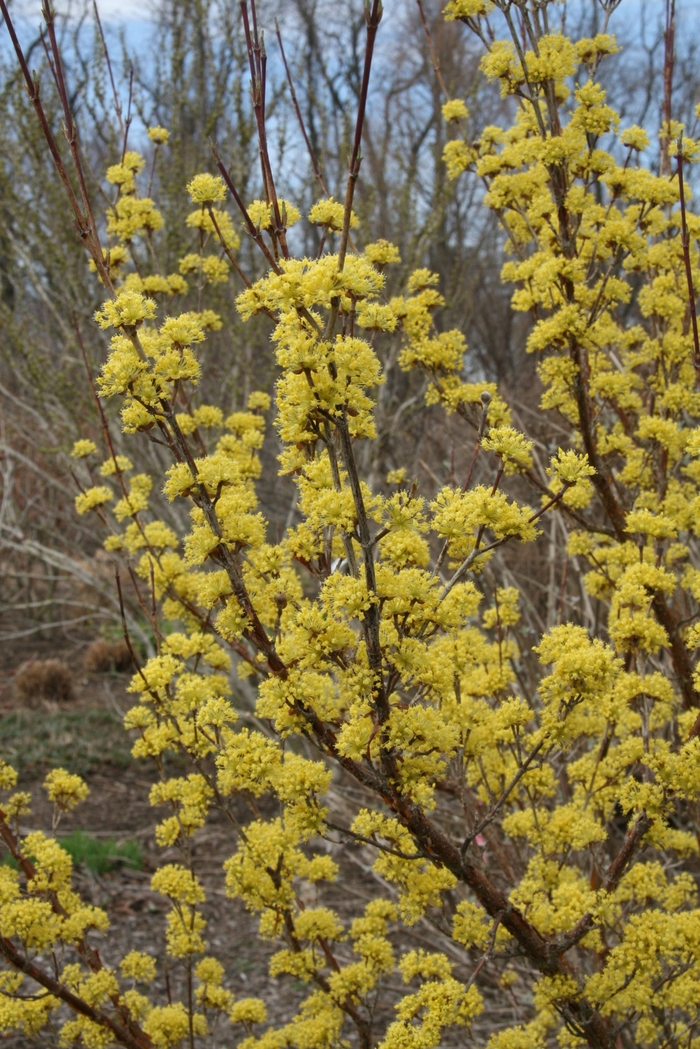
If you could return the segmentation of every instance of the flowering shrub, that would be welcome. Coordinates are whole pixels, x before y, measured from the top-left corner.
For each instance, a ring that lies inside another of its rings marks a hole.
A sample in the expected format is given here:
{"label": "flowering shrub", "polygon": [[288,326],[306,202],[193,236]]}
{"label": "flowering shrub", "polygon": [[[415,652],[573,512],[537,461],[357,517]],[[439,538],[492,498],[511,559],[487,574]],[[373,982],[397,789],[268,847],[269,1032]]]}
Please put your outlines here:
{"label": "flowering shrub", "polygon": [[[699,850],[694,821],[700,789],[700,683],[692,660],[700,639],[698,546],[700,494],[700,349],[693,335],[700,221],[681,207],[682,164],[697,152],[679,125],[665,130],[677,163],[672,177],[654,174],[639,162],[648,140],[642,128],[623,129],[595,76],[599,62],[617,50],[611,35],[572,42],[509,1],[496,5],[513,29],[511,41],[494,40],[485,24],[495,5],[481,0],[450,0],[445,17],[462,20],[486,41],[482,71],[520,101],[512,127],[488,127],[472,142],[465,103],[447,99],[444,113],[458,134],[444,149],[450,175],[476,171],[509,239],[513,307],[533,314],[529,350],[539,355],[543,410],[558,414],[559,449],[550,457],[546,484],[534,468],[532,440],[513,427],[508,405],[492,384],[464,382],[464,338],[435,324],[443,299],[429,270],[414,271],[403,294],[386,301],[383,272],[399,255],[386,241],[350,248],[366,91],[361,95],[345,203],[318,201],[309,217],[326,231],[317,259],[293,257],[285,234],[299,210],[278,197],[266,149],[257,38],[247,29],[266,196],[245,207],[223,164],[189,183],[199,244],[173,276],[132,270],[129,250],[163,224],[154,201],[137,196],[142,158],[130,151],[106,176],[120,191],[107,216],[107,248],[84,236],[108,295],[95,317],[112,347],[97,382],[101,396],[121,398],[121,423],[134,440],[158,439],[171,457],[164,478],[132,473],[130,461],[111,452],[100,469],[101,482],[78,495],[77,512],[94,512],[110,529],[106,547],[129,563],[159,606],[158,652],[133,675],[127,727],[139,731],[134,754],[152,759],[161,774],[150,800],[164,811],[156,841],[182,855],[156,872],[151,887],[170,901],[166,951],[186,970],[190,997],[163,1003],[148,991],[157,973],[153,958],[132,950],[114,970],[102,965],[97,944],[108,918],[71,889],[71,859],[54,838],[18,830],[30,798],[14,792],[3,801],[0,832],[19,869],[0,865],[0,1026],[31,1035],[57,1028],[62,1045],[150,1047],[215,1044],[225,1021],[239,1031],[244,1049],[379,1044],[387,1049],[428,1049],[493,1007],[480,985],[484,973],[519,1005],[522,1023],[505,1028],[495,1013],[488,1049],[700,1045],[700,911],[691,865]],[[299,521],[275,543],[258,508],[256,486],[271,397],[255,391],[239,413],[197,402],[198,346],[221,321],[211,310],[173,312],[172,297],[228,279],[233,268],[245,285],[236,302],[242,318],[269,317],[279,370],[273,422],[281,442],[280,467],[297,484]],[[263,1001],[235,998],[209,946],[191,837],[237,794],[277,799],[277,816],[256,818],[233,833],[224,889],[260,917],[260,936],[279,942],[269,972],[305,982],[310,993],[283,1027],[267,1026]],[[376,491],[360,475],[356,449],[377,436],[373,417],[384,333],[401,340],[400,366],[427,376],[426,401],[459,414],[476,435],[469,476],[426,499],[397,471]],[[536,543],[544,516],[560,515],[573,565],[585,563],[584,589],[606,609],[597,637],[573,622],[555,626],[533,647],[542,667],[537,690],[529,695],[517,677],[522,648],[517,591],[504,585],[489,594],[479,581],[485,564],[498,576],[498,549],[511,542]],[[376,850],[377,894],[347,926],[329,906],[304,907],[299,885],[334,881],[338,866],[317,844],[330,833],[327,797],[333,773],[357,782],[365,799],[341,833]],[[393,930],[438,913],[451,952],[397,951]],[[241,239],[226,205],[232,195],[270,270],[261,280],[249,282],[235,257]],[[153,485],[190,507],[190,530],[181,537],[148,510]],[[59,817],[86,796],[80,779],[57,769],[45,784]],[[229,671],[255,682],[257,727],[242,726],[230,697]],[[372,1026],[375,994],[397,971],[406,986],[386,1031]],[[168,778],[162,758],[170,751],[189,757],[190,774]],[[367,14],[366,79],[381,11],[376,0]],[[531,503],[509,493],[513,476],[531,484]],[[490,473],[489,484],[471,483],[477,455]],[[17,775],[4,764],[0,787],[12,792]],[[77,459],[97,454],[86,439],[73,449]],[[168,132],[156,127],[150,139],[164,147]],[[74,198],[79,228],[88,206]]]}

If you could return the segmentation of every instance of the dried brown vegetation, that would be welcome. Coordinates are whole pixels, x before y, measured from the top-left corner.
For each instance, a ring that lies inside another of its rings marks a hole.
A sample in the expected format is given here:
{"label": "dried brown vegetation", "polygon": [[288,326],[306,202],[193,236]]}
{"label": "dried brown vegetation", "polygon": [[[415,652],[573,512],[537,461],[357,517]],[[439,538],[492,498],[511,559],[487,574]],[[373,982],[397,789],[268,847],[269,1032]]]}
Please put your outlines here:
{"label": "dried brown vegetation", "polygon": [[73,674],[67,663],[59,659],[27,661],[18,671],[15,680],[15,692],[18,700],[25,705],[33,706],[44,700],[63,702],[71,701],[74,696]]}
{"label": "dried brown vegetation", "polygon": [[84,669],[89,673],[97,673],[120,672],[130,670],[134,664],[128,647],[125,642],[111,643],[103,639],[97,639],[89,645],[84,658]]}

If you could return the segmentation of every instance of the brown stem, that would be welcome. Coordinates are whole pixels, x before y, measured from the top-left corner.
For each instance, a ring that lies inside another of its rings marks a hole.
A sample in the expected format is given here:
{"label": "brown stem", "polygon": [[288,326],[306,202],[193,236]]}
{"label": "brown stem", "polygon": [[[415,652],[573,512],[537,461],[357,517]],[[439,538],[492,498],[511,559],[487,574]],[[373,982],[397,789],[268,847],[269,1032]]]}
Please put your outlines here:
{"label": "brown stem", "polygon": [[[629,540],[624,512],[617,501],[596,449],[590,417],[588,399],[581,368],[582,361],[580,348],[577,343],[572,343],[571,356],[578,367],[574,383],[574,390],[579,412],[580,430],[587,455],[596,472],[591,479],[594,485],[615,533],[615,538],[621,543]],[[700,696],[693,686],[693,670],[689,654],[678,634],[678,625],[662,594],[657,592],[652,599],[652,606],[659,622],[664,628],[669,638],[673,666],[686,708],[700,706]]]}
{"label": "brown stem", "polygon": [[133,648],[126,620],[124,602],[120,576],[118,570],[115,570],[115,577],[118,594],[121,617],[123,635],[134,666],[146,686],[150,690],[150,685],[141,668],[140,663]]}
{"label": "brown stem", "polygon": [[465,855],[474,840],[495,819],[502,806],[525,774],[536,757],[546,742],[546,737],[538,742],[520,767],[511,781],[503,791],[500,797],[491,808],[486,816],[475,826],[473,830],[465,839],[461,848],[462,854]]}
{"label": "brown stem", "polygon": [[150,1049],[153,1045],[152,1039],[131,1020],[127,1028],[104,1012],[90,1005],[58,981],[32,963],[18,951],[10,939],[2,937],[0,941],[0,952],[16,970],[28,976],[71,1008],[74,1012],[86,1017],[96,1024],[110,1031],[118,1043],[129,1049]]}
{"label": "brown stem", "polygon": [[[453,588],[463,577],[477,558],[502,546],[511,541],[515,537],[516,533],[504,536],[485,547],[479,547],[486,526],[482,524],[478,530],[474,549],[465,559],[445,586],[440,596],[440,601],[444,600]],[[571,485],[565,482],[559,492],[552,496],[549,501],[528,519],[528,525],[540,518],[545,513],[560,502],[566,492]],[[492,494],[496,491],[503,469],[502,465],[493,487]]]}
{"label": "brown stem", "polygon": [[657,619],[669,637],[671,660],[681,693],[685,709],[691,709],[700,706],[700,695],[693,685],[693,668],[690,655],[678,632],[678,621],[668,606],[662,593],[656,592],[652,600],[652,606]]}
{"label": "brown stem", "polygon": [[344,217],[338,255],[338,273],[343,271],[348,244],[353,199],[361,161],[360,153],[375,40],[382,15],[381,0],[372,0],[371,10],[364,9],[367,31],[364,65],[356,121],[352,153],[350,159],[346,190]]}
{"label": "brown stem", "polygon": [[[616,538],[615,534],[612,529],[592,523],[588,521],[565,504],[562,504],[562,509],[564,513],[588,532],[600,535],[605,535],[611,538]],[[544,494],[551,497],[551,489],[537,477],[533,470],[526,470],[522,473],[534,487]]]}
{"label": "brown stem", "polygon": [[105,286],[114,295],[114,289],[108,268],[104,262],[101,247],[96,237],[94,226],[90,226],[89,215],[84,213],[79,202],[59,150],[41,101],[38,82],[31,74],[7,7],[6,0],[0,0],[0,10],[8,30],[11,40],[25,83],[29,97],[38,119],[56,170],[66,191],[74,218],[76,229],[86,245],[95,264],[97,271]]}
{"label": "brown stem", "polygon": [[93,0],[93,9],[96,22],[106,61],[112,92],[115,110],[122,135],[124,134],[124,125],[122,117],[122,109],[116,88],[109,51],[102,25],[96,0]]}
{"label": "brown stem", "polygon": [[212,145],[211,149],[213,157],[219,171],[234,199],[244,219],[248,232],[261,250],[272,270],[277,274],[281,272],[278,264],[264,241],[261,231],[253,223],[243,202],[233,182],[229,173],[221,160],[216,146]]}
{"label": "brown stem", "polygon": [[266,132],[265,111],[266,69],[266,55],[258,37],[257,16],[255,0],[251,0],[251,11],[253,23],[252,34],[248,14],[248,0],[239,0],[251,72],[251,92],[258,137],[260,161],[267,203],[272,206],[276,227],[275,232],[284,258],[290,258],[286,238],[286,227],[282,220],[270,159]]}
{"label": "brown stem", "polygon": [[[368,593],[372,596],[376,595],[376,578],[374,560],[373,542],[369,529],[369,524],[350,436],[347,415],[336,422],[336,428],[339,435],[342,458],[348,477],[358,522],[358,533],[364,557],[365,579]],[[377,692],[377,711],[380,722],[384,722],[389,716],[389,705],[384,689],[382,672],[383,664],[380,636],[380,609],[377,602],[372,602],[364,617],[365,633],[369,665],[375,676]]]}
{"label": "brown stem", "polygon": [[690,253],[690,238],[687,223],[683,169],[682,136],[678,139],[678,151],[676,155],[681,217],[681,237],[689,300],[689,306],[693,337],[694,353],[694,363],[697,375],[700,376],[700,339],[698,333],[698,327],[694,286]]}
{"label": "brown stem", "polygon": [[665,9],[663,88],[662,121],[660,136],[660,176],[668,176],[670,172],[670,158],[669,153],[672,107],[673,78],[675,54],[675,0],[666,0]]}
{"label": "brown stem", "polygon": [[[0,834],[13,857],[19,865],[29,882],[37,877],[37,871],[32,861],[25,856],[18,841],[7,823],[6,814],[0,809]],[[75,948],[80,956],[93,972],[99,972],[104,968],[98,951],[90,946],[83,935],[75,944]],[[127,1027],[129,1033],[137,1038],[141,1037],[148,1040],[140,1045],[151,1045],[150,1040],[136,1023],[131,1020],[128,1008],[119,1001],[118,995],[110,995],[111,1000]],[[54,913],[64,918],[68,917],[68,913],[61,903],[56,892],[50,890],[47,895]],[[13,946],[8,939],[5,943]],[[21,971],[28,972],[25,966]]]}
{"label": "brown stem", "polygon": [[495,917],[488,942],[487,949],[480,959],[465,986],[465,993],[474,984],[481,970],[494,953],[497,933],[504,914],[500,913]]}
{"label": "brown stem", "polygon": [[275,30],[289,88],[292,102],[300,129],[307,149],[315,177],[322,191],[326,197],[330,195],[324,181],[321,169],[318,163],[308,136],[300,106],[296,94],[293,81],[287,60],[277,19],[275,19]]}
{"label": "brown stem", "polygon": [[[414,838],[418,848],[424,848],[433,861],[443,865],[471,889],[488,914],[494,919],[500,916],[500,922],[515,939],[531,964],[545,976],[571,976],[571,970],[568,964],[553,947],[495,885],[487,872],[467,858],[463,859],[459,848],[429,819],[421,808],[409,799],[398,795],[392,805],[395,813]],[[565,1019],[580,1029],[592,1049],[611,1049],[609,1022],[583,998],[568,997],[559,1000],[558,1007]]]}
{"label": "brown stem", "polygon": [[[372,9],[364,11],[367,30],[362,78],[352,154],[349,159],[342,230],[338,255],[338,273],[342,273],[346,254],[357,178],[360,170],[360,151],[369,83],[377,33],[381,19],[381,0],[373,0]],[[358,531],[364,558],[364,569],[367,592],[373,596],[377,593],[373,540],[369,533],[369,526],[346,414],[336,424],[343,461],[353,496],[358,522]],[[377,713],[380,724],[388,720],[389,708],[382,676],[382,650],[379,637],[380,611],[378,603],[372,602],[367,610],[364,620],[368,662],[374,673],[377,691]],[[334,299],[323,338],[331,340],[338,313],[338,300]],[[391,763],[388,755],[384,754],[383,761]]]}
{"label": "brown stem", "polygon": [[436,53],[426,16],[423,9],[422,0],[417,0],[417,4],[421,21],[428,47],[434,72],[439,85],[446,99],[450,97],[443,77],[439,60]]}
{"label": "brown stem", "polygon": [[474,469],[486,428],[489,406],[492,399],[487,390],[481,393],[482,411],[481,418],[477,434],[477,439],[468,471],[461,491],[466,492],[470,486]]}
{"label": "brown stem", "polygon": [[[570,356],[576,366],[576,373],[574,379],[574,394],[578,410],[580,430],[588,460],[596,471],[591,479],[618,541],[623,542],[627,538],[625,516],[614,495],[609,479],[598,454],[590,414],[590,409],[583,371],[583,360],[582,347],[573,339],[570,345]],[[571,294],[573,301],[573,288]]]}
{"label": "brown stem", "polygon": [[[652,822],[645,813],[641,813],[628,830],[622,846],[609,867],[602,881],[601,888],[606,892],[610,893],[614,892],[633,858],[635,853],[640,845],[644,835],[650,827]],[[552,942],[552,950],[563,954],[580,941],[593,927],[596,918],[588,911],[568,933],[559,934]]]}
{"label": "brown stem", "polygon": [[97,227],[81,161],[77,130],[70,107],[60,52],[56,38],[54,13],[50,0],[43,0],[42,13],[48,32],[54,63],[59,94],[64,114],[65,126],[64,130],[69,146],[78,183],[84,211],[88,221],[84,235],[92,253],[102,258],[102,249],[97,234]]}
{"label": "brown stem", "polygon": [[219,544],[212,553],[212,558],[226,570],[233,592],[250,624],[245,634],[264,655],[272,672],[285,679],[288,672],[286,666],[277,653],[274,644],[268,636],[253,605],[244,582],[240,566],[235,555],[223,540],[220,523],[214,506],[205,486],[199,482],[197,468],[186,440],[178,424],[172,406],[163,400],[161,404],[171,433],[174,446],[177,450],[182,461],[186,462],[199,493],[198,504],[212,533],[219,539]]}
{"label": "brown stem", "polygon": [[222,235],[211,205],[207,205],[207,210],[222,248],[226,254],[237,273],[247,288],[252,286],[251,282],[240,267],[232,252],[226,243]]}
{"label": "brown stem", "polygon": [[83,338],[75,312],[73,310],[72,315],[73,324],[93,398],[100,420],[102,431],[109,449],[123,496],[128,499],[128,489],[125,482],[123,472],[120,468],[105,413],[95,387]]}

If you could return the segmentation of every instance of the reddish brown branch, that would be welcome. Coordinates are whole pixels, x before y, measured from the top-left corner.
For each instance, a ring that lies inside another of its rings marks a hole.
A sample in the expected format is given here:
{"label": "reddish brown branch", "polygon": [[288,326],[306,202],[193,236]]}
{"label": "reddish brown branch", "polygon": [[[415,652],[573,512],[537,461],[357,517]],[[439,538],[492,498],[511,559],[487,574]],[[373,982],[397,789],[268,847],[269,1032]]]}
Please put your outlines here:
{"label": "reddish brown branch", "polygon": [[251,282],[241,268],[223,237],[211,205],[207,207],[208,213],[223,250],[244,284],[248,289],[252,286]]}
{"label": "reddish brown branch", "polygon": [[[94,260],[97,266],[96,256],[102,261],[102,250],[97,233],[97,226],[94,216],[83,169],[78,138],[78,131],[70,107],[60,51],[56,37],[54,12],[50,0],[43,0],[42,13],[47,29],[53,57],[58,90],[64,115],[65,125],[64,131],[67,139],[77,179],[87,224],[84,235]],[[111,280],[106,286],[111,288]]]}
{"label": "reddish brown branch", "polygon": [[[613,893],[631,862],[645,834],[651,825],[651,821],[643,812],[636,819],[627,832],[622,846],[609,867],[602,881],[601,888],[608,893]],[[568,933],[562,933],[552,941],[552,949],[562,954],[578,943],[593,927],[595,920],[591,913],[587,912]]]}
{"label": "reddish brown branch", "polygon": [[439,60],[437,56],[430,31],[421,0],[417,0],[417,4],[423,29],[425,34],[434,73],[445,99],[449,99],[447,88],[443,77]]}
{"label": "reddish brown branch", "polygon": [[365,8],[365,17],[367,28],[366,46],[362,80],[358,105],[352,153],[350,157],[346,193],[344,217],[338,256],[338,271],[342,272],[347,251],[354,194],[361,161],[361,145],[374,49],[377,33],[382,15],[381,0],[372,0],[371,9]]}
{"label": "reddish brown branch", "polygon": [[315,177],[325,196],[329,196],[323,177],[322,172],[315,155],[307,132],[299,103],[297,98],[291,73],[287,60],[277,19],[275,19],[275,30],[290,92],[292,102],[298,122],[309,156]]}
{"label": "reddish brown branch", "polygon": [[33,963],[19,952],[10,939],[2,937],[0,941],[0,952],[13,968],[29,977],[71,1008],[74,1012],[87,1018],[97,1025],[109,1030],[119,1044],[129,1049],[150,1049],[153,1045],[152,1039],[131,1020],[126,1027],[101,1010],[90,1005]]}
{"label": "reddish brown branch", "polygon": [[214,160],[221,175],[237,205],[245,222],[248,232],[260,249],[274,273],[280,273],[280,268],[266,244],[261,232],[252,221],[229,173],[222,162],[216,146],[212,145],[211,149]]}
{"label": "reddish brown branch", "polygon": [[693,338],[694,354],[694,363],[697,375],[700,376],[700,339],[698,333],[698,327],[694,286],[690,253],[690,240],[687,222],[683,169],[682,136],[678,141],[678,151],[676,155],[681,217],[681,237],[689,300],[689,308]]}
{"label": "reddish brown branch", "polygon": [[120,127],[120,131],[124,134],[124,124],[122,116],[122,108],[116,88],[109,51],[102,25],[96,0],[93,0],[93,8],[97,27],[105,57],[113,97],[115,113]]}
{"label": "reddish brown branch", "polygon": [[[9,33],[13,47],[24,79],[27,92],[38,119],[56,170],[66,191],[76,227],[94,262],[98,273],[106,288],[114,295],[114,289],[109,271],[104,261],[101,246],[98,239],[79,161],[77,171],[82,196],[87,205],[84,211],[79,202],[49,123],[41,100],[38,80],[31,74],[7,7],[6,0],[0,0],[0,10]],[[72,125],[72,118],[68,109],[67,131]],[[73,153],[73,158],[75,163],[77,154]],[[54,70],[57,77],[59,70]]]}
{"label": "reddish brown branch", "polygon": [[660,175],[666,175],[670,174],[670,159],[669,152],[671,129],[673,80],[675,57],[675,0],[666,0],[665,9],[663,85],[662,120],[660,136],[661,153],[660,158]]}
{"label": "reddish brown branch", "polygon": [[252,34],[248,13],[248,0],[239,0],[248,54],[251,77],[251,94],[256,122],[261,168],[266,199],[272,208],[276,228],[274,232],[284,258],[290,258],[286,238],[286,227],[280,210],[269,153],[266,130],[265,98],[266,86],[266,56],[258,35],[256,1],[251,0],[251,12],[253,24]]}

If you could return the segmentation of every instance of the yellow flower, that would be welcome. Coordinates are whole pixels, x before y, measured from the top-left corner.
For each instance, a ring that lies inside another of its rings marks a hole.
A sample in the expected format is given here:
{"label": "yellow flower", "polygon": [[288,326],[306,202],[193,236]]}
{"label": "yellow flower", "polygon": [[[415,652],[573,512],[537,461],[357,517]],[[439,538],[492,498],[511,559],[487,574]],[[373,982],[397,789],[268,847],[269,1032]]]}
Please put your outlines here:
{"label": "yellow flower", "polygon": [[102,477],[112,476],[118,471],[123,473],[132,469],[132,462],[125,456],[117,455],[116,457],[108,459],[100,466],[99,472]]}
{"label": "yellow flower", "polygon": [[492,0],[449,0],[443,11],[446,20],[449,21],[464,18],[473,18],[486,15],[493,9],[493,4]]}
{"label": "yellow flower", "polygon": [[207,205],[224,200],[226,196],[226,187],[221,176],[214,176],[205,172],[194,177],[187,185],[187,190],[193,203]]}
{"label": "yellow flower", "polygon": [[0,789],[5,790],[11,789],[17,784],[17,773],[15,769],[3,760],[0,758]]}
{"label": "yellow flower", "polygon": [[443,150],[443,157],[447,170],[448,176],[451,180],[456,178],[461,174],[468,169],[471,164],[476,160],[476,154],[466,143],[459,139],[455,139],[446,143]]}
{"label": "yellow flower", "polygon": [[621,140],[623,144],[637,151],[641,152],[648,148],[649,144],[649,139],[645,130],[635,125],[624,131],[621,135]]}
{"label": "yellow flower", "polygon": [[463,100],[459,99],[452,99],[443,104],[442,109],[442,114],[443,118],[446,122],[455,121],[468,118],[469,113],[467,107]]}
{"label": "yellow flower", "polygon": [[[339,231],[343,228],[345,206],[331,197],[317,201],[309,213],[309,222],[324,227],[330,231]],[[359,224],[353,212],[350,219],[350,227],[354,228]]]}
{"label": "yellow flower", "polygon": [[96,312],[95,318],[101,328],[105,329],[111,327],[134,327],[140,325],[143,321],[154,317],[156,307],[154,302],[138,292],[121,291],[114,300],[109,300],[103,305],[102,309]]}
{"label": "yellow flower", "polygon": [[76,497],[75,502],[76,510],[81,515],[103,505],[112,500],[113,496],[111,489],[105,486],[95,486],[87,490]]}
{"label": "yellow flower", "polygon": [[[254,200],[247,208],[248,214],[254,225],[261,229],[271,229],[275,221],[274,209],[272,205],[260,200]],[[287,228],[297,223],[301,219],[301,214],[298,208],[290,202],[278,197],[278,206],[282,223]]]}
{"label": "yellow flower", "polygon": [[83,439],[75,441],[71,452],[71,458],[84,458],[94,453],[97,449],[95,443],[88,439]]}
{"label": "yellow flower", "polygon": [[493,427],[482,441],[483,447],[496,453],[503,461],[506,474],[531,468],[533,462],[531,452],[532,442],[511,427]]}
{"label": "yellow flower", "polygon": [[166,144],[168,143],[170,135],[169,131],[162,127],[157,125],[157,126],[148,127],[147,132],[149,139],[157,145]]}
{"label": "yellow flower", "polygon": [[120,964],[120,968],[124,976],[135,980],[138,982],[151,982],[155,977],[156,970],[155,961],[150,955],[134,950],[124,956]]}
{"label": "yellow flower", "polygon": [[185,867],[174,864],[168,864],[158,869],[151,879],[151,887],[153,891],[166,896],[179,903],[197,904],[205,901],[205,895],[197,877]]}
{"label": "yellow flower", "polygon": [[267,1011],[263,1001],[256,998],[242,998],[237,1001],[230,1010],[229,1015],[232,1023],[237,1023],[254,1024],[265,1023],[267,1016]]}
{"label": "yellow flower", "polygon": [[401,262],[399,250],[396,246],[385,240],[380,239],[375,242],[367,244],[364,250],[365,255],[377,268],[381,268],[386,265]]}
{"label": "yellow flower", "polygon": [[80,776],[69,773],[65,770],[60,768],[51,771],[47,776],[44,782],[44,786],[51,801],[60,809],[65,812],[70,811],[86,798],[89,792],[88,787]]}

